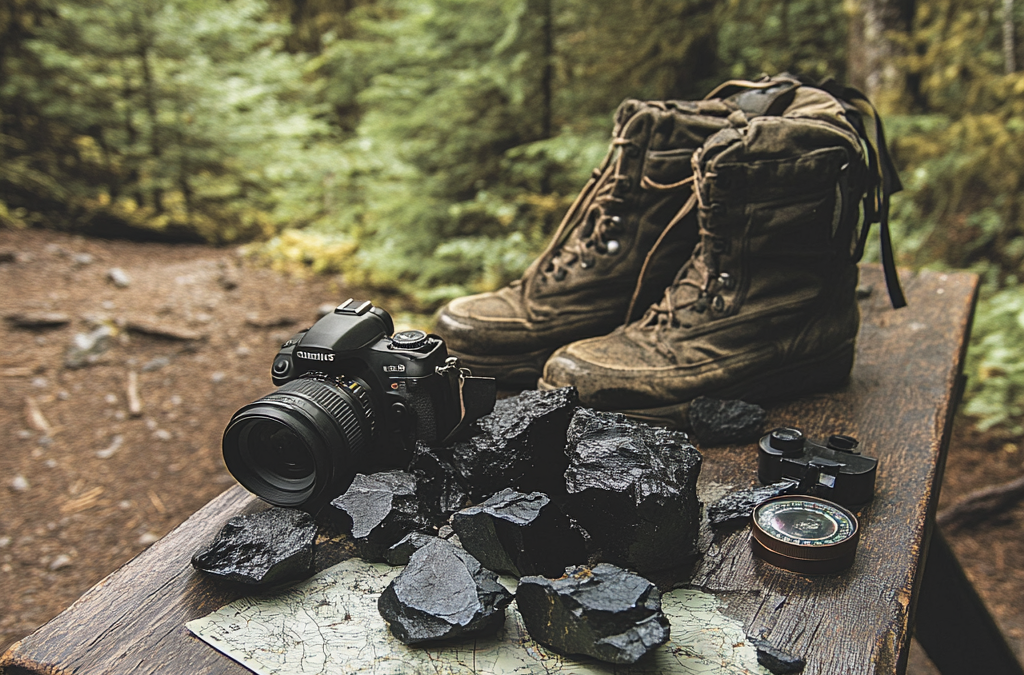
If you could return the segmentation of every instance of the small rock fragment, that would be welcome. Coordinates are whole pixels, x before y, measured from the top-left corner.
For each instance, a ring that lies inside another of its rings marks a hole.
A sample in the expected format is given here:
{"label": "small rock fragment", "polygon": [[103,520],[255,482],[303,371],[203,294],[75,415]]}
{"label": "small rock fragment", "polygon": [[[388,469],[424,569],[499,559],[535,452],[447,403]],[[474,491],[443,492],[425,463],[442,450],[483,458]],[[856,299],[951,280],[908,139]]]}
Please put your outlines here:
{"label": "small rock fragment", "polygon": [[96,363],[99,359],[109,348],[115,331],[109,325],[103,324],[88,333],[78,333],[73,337],[72,342],[65,355],[65,366],[72,369],[80,368]]}
{"label": "small rock fragment", "polygon": [[10,484],[11,489],[17,492],[24,492],[31,488],[27,479],[22,475],[18,474],[13,477]]}
{"label": "small rock fragment", "polygon": [[417,485],[417,493],[430,511],[435,523],[439,525],[447,520],[449,516],[464,505],[468,496],[466,489],[462,486],[455,468],[436,450],[418,441],[407,471],[415,477]]}
{"label": "small rock fragment", "polygon": [[565,506],[567,514],[588,534],[588,549],[602,560],[644,573],[682,565],[694,555],[701,514],[695,487],[703,459],[684,433],[653,426],[627,418],[623,415],[582,408],[575,413],[567,435],[567,451],[570,463],[564,475],[569,495]]}
{"label": "small rock fragment", "polygon": [[377,601],[380,615],[390,624],[391,633],[403,643],[410,644],[456,638],[480,636],[495,633],[505,622],[505,610],[513,596],[497,580],[497,575],[486,569],[467,552],[442,539],[434,539],[411,554],[407,567],[387,587]]}
{"label": "small rock fragment", "polygon": [[226,580],[252,586],[269,586],[306,578],[313,573],[313,547],[317,531],[313,518],[307,513],[293,509],[273,508],[267,511],[231,518],[208,548],[192,556],[192,565],[198,570]]}
{"label": "small rock fragment", "polygon": [[451,446],[453,463],[474,500],[485,499],[503,488],[512,487],[524,491],[539,491],[549,494],[565,494],[561,476],[567,465],[564,449],[566,429],[573,412],[578,407],[578,394],[574,386],[549,391],[527,390],[518,395],[496,401],[493,412],[480,418],[475,424],[481,433]]}
{"label": "small rock fragment", "polygon": [[160,536],[152,532],[147,531],[140,536],[136,542],[140,545],[147,546],[152,544],[159,540]]}
{"label": "small rock fragment", "polygon": [[29,329],[36,329],[55,328],[62,327],[70,323],[71,319],[68,315],[57,312],[23,312],[5,315],[5,320],[14,327]]}
{"label": "small rock fragment", "polygon": [[756,405],[737,400],[720,400],[703,397],[697,397],[691,404],[689,412],[690,425],[694,434],[702,446],[713,446],[751,442],[758,440],[762,434],[767,413],[764,409]]}
{"label": "small rock fragment", "polygon": [[217,280],[218,284],[225,290],[233,290],[238,287],[239,283],[237,269],[224,261],[219,262],[219,274]]}
{"label": "small rock fragment", "polygon": [[141,366],[141,372],[152,372],[163,368],[171,364],[171,358],[166,356],[154,357]]}
{"label": "small rock fragment", "polygon": [[464,509],[452,515],[452,525],[463,547],[489,569],[499,573],[511,574],[517,577],[537,574],[552,577],[560,576],[566,567],[584,562],[587,555],[583,538],[571,525],[569,520],[547,495],[537,492],[526,494],[505,488],[481,504]]}
{"label": "small rock fragment", "polygon": [[90,254],[86,253],[77,253],[72,256],[73,261],[76,266],[85,266],[90,264],[94,261],[94,257]]}
{"label": "small rock fragment", "polygon": [[433,536],[417,532],[413,532],[408,534],[395,544],[389,548],[384,555],[384,559],[389,565],[396,566],[407,565],[412,554],[417,550],[421,548],[437,538]]}
{"label": "small rock fragment", "polygon": [[801,672],[805,666],[805,660],[782,651],[776,648],[766,641],[748,636],[747,640],[757,651],[758,663],[777,675]]}
{"label": "small rock fragment", "polygon": [[431,530],[431,517],[416,492],[416,483],[413,475],[403,471],[394,470],[367,475],[357,474],[346,492],[331,502],[325,514],[340,530],[350,533],[359,556],[370,561],[382,561],[384,553],[407,534],[416,531],[426,532]]}
{"label": "small rock fragment", "polygon": [[72,560],[70,556],[66,554],[59,554],[49,563],[49,570],[54,571],[70,566],[72,564]]}
{"label": "small rock fragment", "polygon": [[632,664],[652,650],[666,643],[670,636],[670,624],[661,609],[661,595],[658,589],[647,579],[610,564],[600,564],[592,568],[582,567],[567,568],[565,577],[553,580],[537,576],[521,577],[516,593],[517,607],[532,638],[559,653],[570,655],[587,655],[614,664]]}
{"label": "small rock fragment", "polygon": [[781,481],[770,485],[754,487],[729,493],[708,507],[707,514],[711,525],[720,525],[728,521],[749,519],[755,507],[762,502],[770,498],[791,493],[798,484],[793,481]]}
{"label": "small rock fragment", "polygon": [[108,279],[116,286],[119,288],[127,288],[131,283],[131,279],[127,273],[121,268],[116,267],[108,270],[107,275]]}

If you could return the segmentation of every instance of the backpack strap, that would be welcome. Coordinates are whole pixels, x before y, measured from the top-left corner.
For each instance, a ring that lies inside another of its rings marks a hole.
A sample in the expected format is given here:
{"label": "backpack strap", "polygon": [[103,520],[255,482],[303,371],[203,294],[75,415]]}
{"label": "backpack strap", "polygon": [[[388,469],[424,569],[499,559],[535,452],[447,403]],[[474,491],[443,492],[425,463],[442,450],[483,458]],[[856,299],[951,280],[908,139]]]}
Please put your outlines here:
{"label": "backpack strap", "polygon": [[890,196],[903,188],[887,146],[882,121],[877,111],[865,95],[857,89],[841,85],[831,78],[814,85],[853,107],[856,113],[848,116],[866,145],[868,151],[869,169],[873,175],[872,186],[864,200],[864,222],[854,256],[859,261],[863,254],[870,226],[877,222],[880,226],[880,245],[883,270],[888,292],[892,306],[897,309],[907,305],[899,280],[891,240],[889,224]]}

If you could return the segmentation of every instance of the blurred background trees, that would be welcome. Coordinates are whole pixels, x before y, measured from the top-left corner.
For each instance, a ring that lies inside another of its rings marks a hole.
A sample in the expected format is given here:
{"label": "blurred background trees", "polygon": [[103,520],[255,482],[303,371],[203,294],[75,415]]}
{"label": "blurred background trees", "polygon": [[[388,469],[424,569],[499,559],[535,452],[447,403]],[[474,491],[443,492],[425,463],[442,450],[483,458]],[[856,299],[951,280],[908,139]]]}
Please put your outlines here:
{"label": "blurred background trees", "polygon": [[1024,258],[1024,75],[1018,71],[1024,2],[1012,0],[571,0],[6,0],[0,8],[0,224],[10,227],[48,226],[104,236],[239,243],[271,265],[344,275],[348,284],[394,294],[424,313],[452,296],[497,287],[516,277],[540,249],[605,149],[614,109],[623,98],[699,98],[723,79],[792,70],[815,78],[834,75],[868,92],[882,110],[906,189],[893,202],[897,250],[905,266],[974,269],[986,280],[971,352],[969,410],[985,425],[1018,435],[1024,412],[1024,293],[1020,271]]}

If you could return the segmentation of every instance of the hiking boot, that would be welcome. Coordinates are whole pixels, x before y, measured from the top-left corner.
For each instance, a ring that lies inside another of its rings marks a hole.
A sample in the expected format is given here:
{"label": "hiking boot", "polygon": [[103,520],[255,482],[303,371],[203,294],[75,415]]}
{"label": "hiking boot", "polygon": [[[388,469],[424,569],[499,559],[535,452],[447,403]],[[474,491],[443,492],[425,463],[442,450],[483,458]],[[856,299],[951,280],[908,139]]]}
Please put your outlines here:
{"label": "hiking boot", "polygon": [[607,156],[572,205],[546,250],[532,263],[521,278],[501,290],[455,299],[438,312],[435,331],[446,341],[448,350],[476,375],[493,376],[506,385],[534,385],[548,356],[557,348],[572,341],[606,333],[625,322],[632,299],[639,310],[656,300],[692,251],[698,237],[693,207],[691,155],[711,134],[729,125],[725,117],[736,108],[721,101],[693,102],[644,102],[627,99],[617,109],[612,143]]}
{"label": "hiking boot", "polygon": [[846,381],[852,366],[860,315],[856,303],[859,202],[871,180],[856,130],[850,124],[839,101],[817,88],[800,87],[782,116],[732,115],[733,126],[712,136],[694,157],[700,242],[662,298],[639,319],[604,336],[573,343],[555,352],[545,366],[540,388],[576,386],[583,404],[673,426],[686,426],[689,401],[698,396],[762,403],[836,386]]}

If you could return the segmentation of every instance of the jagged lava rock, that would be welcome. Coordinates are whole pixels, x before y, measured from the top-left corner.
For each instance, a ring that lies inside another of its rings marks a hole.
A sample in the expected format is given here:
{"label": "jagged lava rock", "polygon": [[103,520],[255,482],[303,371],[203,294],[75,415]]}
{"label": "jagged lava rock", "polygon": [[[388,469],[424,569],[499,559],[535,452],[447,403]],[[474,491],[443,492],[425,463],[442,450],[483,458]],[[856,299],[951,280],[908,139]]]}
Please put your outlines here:
{"label": "jagged lava rock", "polygon": [[517,576],[536,574],[555,577],[560,576],[565,567],[586,562],[587,553],[582,536],[572,527],[568,518],[548,496],[539,492],[526,494],[505,488],[481,504],[461,510],[452,516],[452,525],[463,547],[490,570]]}
{"label": "jagged lava rock", "polygon": [[446,521],[450,515],[461,508],[466,503],[468,492],[459,481],[459,477],[453,465],[442,456],[442,452],[417,441],[408,470],[416,479],[418,493],[438,525]]}
{"label": "jagged lava rock", "polygon": [[407,644],[493,634],[504,625],[506,608],[512,600],[512,594],[498,583],[496,574],[486,569],[469,553],[440,538],[434,538],[412,554],[406,567],[387,587],[378,600],[379,613],[388,622],[394,637]]}
{"label": "jagged lava rock", "polygon": [[338,528],[350,533],[358,555],[366,560],[379,561],[383,559],[384,552],[411,531],[430,531],[432,520],[427,509],[416,492],[416,481],[412,474],[402,471],[394,470],[366,475],[358,473],[344,494],[333,500],[325,512]]}
{"label": "jagged lava rock", "polygon": [[632,664],[650,651],[667,642],[670,636],[670,624],[661,609],[661,593],[649,580],[613,565],[602,563],[592,568],[582,567],[568,568],[563,578],[553,580],[538,576],[521,577],[516,594],[516,602],[527,629],[533,639],[559,653],[571,655],[587,655],[614,664]]}
{"label": "jagged lava rock", "polygon": [[713,446],[757,441],[762,434],[767,412],[759,406],[738,400],[720,400],[703,397],[699,397],[692,401],[689,411],[689,418],[691,429],[702,446]]}
{"label": "jagged lava rock", "polygon": [[396,566],[407,565],[412,554],[438,537],[417,532],[413,532],[406,535],[399,541],[390,547],[384,554],[384,559],[389,565]]}
{"label": "jagged lava rock", "polygon": [[528,390],[517,395],[496,401],[493,412],[480,418],[476,423],[479,433],[466,440],[455,443],[451,450],[454,465],[475,501],[480,501],[509,486],[527,492],[536,490],[549,494],[564,494],[561,476],[567,464],[563,451],[567,426],[578,403],[578,392],[573,386],[548,391]]}
{"label": "jagged lava rock", "polygon": [[682,565],[694,554],[700,519],[700,505],[695,488],[703,458],[683,433],[632,420],[620,414],[581,408],[575,414],[569,427],[566,450],[570,463],[564,475],[567,490],[566,511],[586,532],[588,549],[602,560],[644,573]]}
{"label": "jagged lava rock", "polygon": [[305,579],[313,574],[313,549],[318,527],[308,513],[292,509],[272,508],[263,512],[231,518],[222,529],[213,543],[206,550],[196,553],[192,559],[193,567],[207,574],[230,581],[252,586],[272,586],[289,581]]}
{"label": "jagged lava rock", "polygon": [[757,651],[758,663],[777,675],[783,675],[801,672],[805,666],[804,659],[779,650],[766,641],[748,636],[747,640]]}
{"label": "jagged lava rock", "polygon": [[711,525],[720,525],[729,521],[749,519],[755,507],[762,502],[773,497],[792,493],[798,485],[795,481],[782,481],[766,486],[761,486],[740,490],[727,494],[708,507],[707,514]]}

